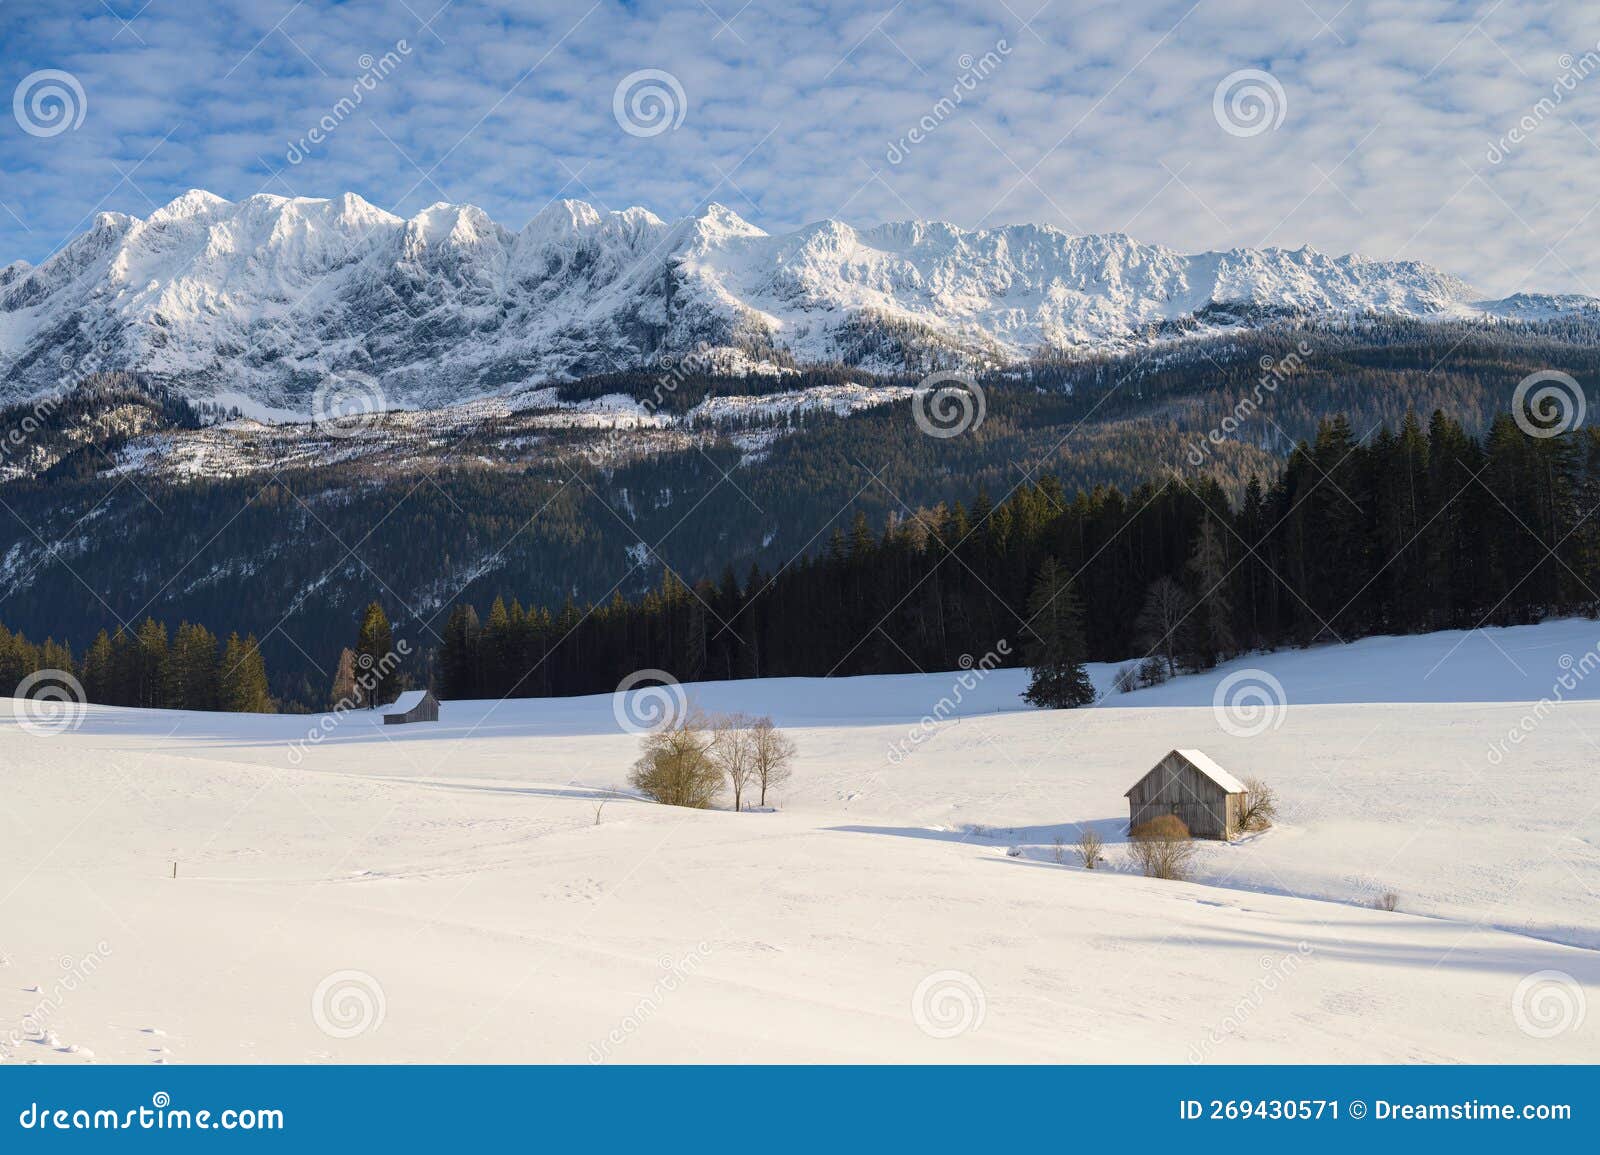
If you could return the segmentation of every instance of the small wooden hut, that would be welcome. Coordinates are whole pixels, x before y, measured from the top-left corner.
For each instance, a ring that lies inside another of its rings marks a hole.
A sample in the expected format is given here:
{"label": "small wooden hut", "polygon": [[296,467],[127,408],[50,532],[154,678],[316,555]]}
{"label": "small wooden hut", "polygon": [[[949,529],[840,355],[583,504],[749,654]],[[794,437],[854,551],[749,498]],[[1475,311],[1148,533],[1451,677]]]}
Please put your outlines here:
{"label": "small wooden hut", "polygon": [[437,721],[439,716],[439,702],[430,690],[414,690],[404,692],[384,711],[384,725]]}
{"label": "small wooden hut", "polygon": [[1240,832],[1247,791],[1246,786],[1198,749],[1177,749],[1170,752],[1126,792],[1130,813],[1130,830],[1160,815],[1173,814],[1182,819],[1193,837],[1224,840],[1232,839]]}

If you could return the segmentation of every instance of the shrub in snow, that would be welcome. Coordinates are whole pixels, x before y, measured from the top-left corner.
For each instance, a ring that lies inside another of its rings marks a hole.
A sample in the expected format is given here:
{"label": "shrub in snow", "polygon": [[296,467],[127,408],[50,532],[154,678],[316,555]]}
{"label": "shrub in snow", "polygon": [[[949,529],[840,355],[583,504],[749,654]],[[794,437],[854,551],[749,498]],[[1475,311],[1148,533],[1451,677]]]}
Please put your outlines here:
{"label": "shrub in snow", "polygon": [[1103,839],[1095,827],[1083,827],[1076,848],[1085,868],[1091,870],[1096,869],[1103,861]]}
{"label": "shrub in snow", "polygon": [[642,752],[630,775],[630,784],[637,790],[660,803],[695,808],[710,808],[723,787],[724,773],[712,755],[715,737],[698,714],[692,713],[644,736],[642,743]]}
{"label": "shrub in snow", "polygon": [[1166,663],[1158,655],[1151,655],[1143,660],[1138,667],[1138,681],[1141,686],[1148,687],[1159,685],[1168,680],[1170,675]]}
{"label": "shrub in snow", "polygon": [[1271,828],[1277,815],[1277,802],[1274,790],[1260,779],[1254,777],[1245,779],[1246,799],[1240,822],[1241,830],[1248,832],[1258,832]]}
{"label": "shrub in snow", "polygon": [[1130,693],[1138,687],[1138,667],[1134,663],[1120,667],[1114,676],[1113,683],[1114,689],[1119,693]]}
{"label": "shrub in snow", "polygon": [[1010,846],[1006,852],[1008,857],[1018,858],[1023,856],[1023,848],[1020,846]]}
{"label": "shrub in snow", "polygon": [[1182,880],[1188,877],[1193,863],[1194,849],[1187,826],[1178,816],[1169,814],[1158,816],[1130,830],[1130,852],[1134,862],[1147,877],[1175,880]]}
{"label": "shrub in snow", "polygon": [[1378,909],[1391,912],[1397,910],[1398,895],[1391,891],[1385,891],[1374,900],[1374,906]]}

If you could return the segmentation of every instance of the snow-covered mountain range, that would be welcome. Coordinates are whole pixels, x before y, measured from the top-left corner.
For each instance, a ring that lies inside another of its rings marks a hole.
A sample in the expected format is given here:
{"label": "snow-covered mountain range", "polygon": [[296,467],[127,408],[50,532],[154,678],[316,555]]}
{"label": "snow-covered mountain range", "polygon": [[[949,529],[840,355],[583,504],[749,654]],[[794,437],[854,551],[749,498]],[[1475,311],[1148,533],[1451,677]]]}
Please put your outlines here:
{"label": "snow-covered mountain range", "polygon": [[109,212],[38,267],[19,262],[0,269],[0,398],[15,401],[95,370],[139,369],[186,392],[268,412],[301,413],[330,374],[364,374],[377,381],[388,405],[435,407],[591,374],[647,368],[693,353],[696,372],[746,371],[838,362],[876,371],[915,372],[961,364],[1013,364],[1045,351],[1106,349],[1286,316],[1367,315],[1534,318],[1600,308],[1591,298],[1525,296],[1485,302],[1460,280],[1419,262],[1329,256],[1313,250],[1245,249],[1187,255],[1117,234],[1074,236],[1046,226],[1020,225],[968,231],[946,223],[907,221],[860,231],[832,219],[774,236],[716,204],[671,223],[639,207],[610,213],[579,201],[554,202],[515,233],[472,206],[437,204],[405,220],[348,193],[332,200],[256,195],[237,203],[192,190],[143,219]]}

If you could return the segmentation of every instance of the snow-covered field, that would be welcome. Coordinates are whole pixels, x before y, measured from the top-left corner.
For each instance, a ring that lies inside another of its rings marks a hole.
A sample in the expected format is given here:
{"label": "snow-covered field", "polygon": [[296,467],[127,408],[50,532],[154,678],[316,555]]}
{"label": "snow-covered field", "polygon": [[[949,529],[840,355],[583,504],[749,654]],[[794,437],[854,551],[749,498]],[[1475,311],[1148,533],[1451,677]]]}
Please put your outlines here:
{"label": "snow-covered field", "polygon": [[[1072,713],[1024,709],[1019,671],[690,686],[698,705],[773,713],[799,743],[797,772],[769,812],[685,812],[618,795],[638,740],[619,729],[612,698],[445,704],[439,724],[384,728],[370,715],[343,716],[321,742],[304,741],[318,719],[89,709],[76,731],[43,735],[21,725],[8,698],[0,719],[0,1056],[36,1062],[355,1061],[1600,1061],[1600,729],[1600,623],[1576,621],[1265,655]],[[1269,779],[1284,803],[1277,828],[1233,845],[1202,844],[1194,883],[1148,881],[1127,868],[1122,791],[1171,747],[1201,747],[1235,774]],[[1055,862],[1055,839],[1073,842],[1082,823],[1104,832],[1112,862],[1098,873]],[[1288,705],[1258,714],[1213,708],[1217,691],[1248,706],[1251,686]],[[1399,896],[1395,913],[1373,908],[1383,891]]]}

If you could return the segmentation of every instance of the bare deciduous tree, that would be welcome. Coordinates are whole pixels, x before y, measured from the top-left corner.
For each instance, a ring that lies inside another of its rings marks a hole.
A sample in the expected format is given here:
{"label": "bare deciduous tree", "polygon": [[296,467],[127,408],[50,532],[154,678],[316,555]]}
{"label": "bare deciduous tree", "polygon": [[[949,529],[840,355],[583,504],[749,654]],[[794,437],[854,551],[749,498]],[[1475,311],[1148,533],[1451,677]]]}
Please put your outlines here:
{"label": "bare deciduous tree", "polygon": [[741,810],[745,789],[756,773],[757,740],[754,719],[744,714],[717,715],[712,722],[714,735],[712,757],[721,772],[725,776],[732,791],[736,811]]}
{"label": "bare deciduous tree", "polygon": [[1258,832],[1271,828],[1277,816],[1277,800],[1274,790],[1259,778],[1252,777],[1245,780],[1246,796],[1243,812],[1240,819],[1241,829],[1247,832]]}
{"label": "bare deciduous tree", "polygon": [[754,741],[754,777],[759,790],[759,805],[765,806],[768,790],[780,786],[791,777],[796,749],[793,741],[777,729],[771,718],[764,716],[755,721],[751,729]]}
{"label": "bare deciduous tree", "polygon": [[1159,654],[1163,660],[1169,678],[1177,673],[1177,656],[1180,640],[1178,634],[1188,616],[1193,603],[1191,598],[1181,585],[1169,577],[1163,576],[1151,584],[1136,625],[1140,641],[1152,655]]}
{"label": "bare deciduous tree", "polygon": [[717,737],[702,715],[691,712],[674,722],[643,736],[641,754],[630,775],[631,786],[662,804],[699,808],[710,808],[723,786],[723,772],[711,754]]}
{"label": "bare deciduous tree", "polygon": [[1187,826],[1178,816],[1168,814],[1151,819],[1130,830],[1130,850],[1134,861],[1146,876],[1179,881],[1188,877],[1193,861],[1194,849]]}

